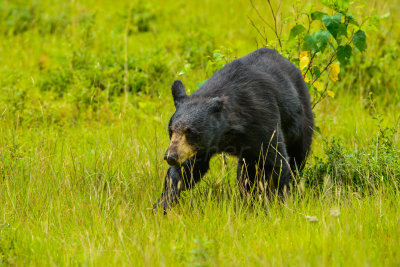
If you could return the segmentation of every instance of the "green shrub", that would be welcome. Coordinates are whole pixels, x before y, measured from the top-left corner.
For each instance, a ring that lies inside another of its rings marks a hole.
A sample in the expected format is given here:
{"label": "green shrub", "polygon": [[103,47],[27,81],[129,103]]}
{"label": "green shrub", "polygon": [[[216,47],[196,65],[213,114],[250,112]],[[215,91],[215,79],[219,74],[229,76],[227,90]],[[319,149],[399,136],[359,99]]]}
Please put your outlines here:
{"label": "green shrub", "polygon": [[397,129],[388,127],[379,130],[376,134],[371,136],[371,139],[368,145],[351,149],[343,144],[345,140],[333,137],[329,140],[324,139],[324,156],[318,156],[314,158],[314,162],[308,165],[304,173],[304,177],[308,185],[324,185],[325,179],[329,178],[331,182],[337,185],[343,185],[352,187],[355,190],[366,192],[379,188],[383,185],[390,185],[394,187],[398,186],[400,182],[400,149],[395,145],[394,140],[395,136],[399,134]]}
{"label": "green shrub", "polygon": [[[52,12],[49,12],[43,8],[39,2],[29,5],[19,3],[8,3],[7,1],[3,1],[0,5],[0,18],[3,23],[0,26],[0,32],[4,34],[10,34],[15,35],[22,34],[28,31],[37,30],[41,35],[49,34],[64,33],[67,28],[72,24],[72,20],[68,12],[70,8],[66,5],[61,5],[60,9]],[[80,17],[79,22],[82,20]]]}
{"label": "green shrub", "polygon": [[[304,4],[300,1],[296,1],[294,5],[294,17],[280,18],[278,13],[280,8],[274,8],[270,0],[267,4],[272,16],[270,20],[264,18],[259,11],[252,0],[251,2],[252,6],[261,22],[264,31],[251,19],[251,23],[257,31],[262,39],[262,44],[268,47],[275,47],[285,56],[293,62],[297,64],[300,69],[312,95],[312,104],[313,108],[327,96],[334,97],[334,93],[330,88],[330,84],[337,82],[340,78],[341,69],[348,65],[353,58],[366,50],[367,46],[366,35],[362,28],[363,24],[358,22],[358,19],[349,11],[351,4],[349,0],[319,0],[322,4],[330,9],[328,14],[322,9],[317,9],[312,5],[304,8]],[[265,28],[269,28],[274,34],[274,40],[269,40],[265,32]],[[281,27],[292,27],[288,36],[282,36]]]}

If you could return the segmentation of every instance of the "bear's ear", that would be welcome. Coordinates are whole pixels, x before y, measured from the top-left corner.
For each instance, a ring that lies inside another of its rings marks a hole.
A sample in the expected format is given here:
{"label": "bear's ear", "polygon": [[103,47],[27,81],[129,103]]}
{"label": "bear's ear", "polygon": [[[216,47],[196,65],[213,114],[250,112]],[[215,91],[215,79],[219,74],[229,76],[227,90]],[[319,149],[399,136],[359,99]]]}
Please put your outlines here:
{"label": "bear's ear", "polygon": [[221,111],[222,108],[224,104],[225,100],[225,98],[223,97],[215,97],[211,99],[209,103],[209,110],[212,112],[217,112]]}
{"label": "bear's ear", "polygon": [[177,109],[180,104],[187,96],[184,85],[183,84],[180,80],[175,80],[171,88],[175,107],[176,107]]}

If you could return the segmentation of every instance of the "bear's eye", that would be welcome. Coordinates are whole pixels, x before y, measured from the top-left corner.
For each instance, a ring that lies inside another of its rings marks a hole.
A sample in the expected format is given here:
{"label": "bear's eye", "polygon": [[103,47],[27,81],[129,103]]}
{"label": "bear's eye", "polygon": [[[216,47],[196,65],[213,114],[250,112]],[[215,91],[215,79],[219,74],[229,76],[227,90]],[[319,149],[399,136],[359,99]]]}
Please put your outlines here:
{"label": "bear's eye", "polygon": [[189,127],[185,129],[185,134],[188,136],[193,137],[197,135],[197,131],[196,133],[195,129]]}
{"label": "bear's eye", "polygon": [[185,132],[188,134],[193,134],[193,129],[191,128],[186,128]]}

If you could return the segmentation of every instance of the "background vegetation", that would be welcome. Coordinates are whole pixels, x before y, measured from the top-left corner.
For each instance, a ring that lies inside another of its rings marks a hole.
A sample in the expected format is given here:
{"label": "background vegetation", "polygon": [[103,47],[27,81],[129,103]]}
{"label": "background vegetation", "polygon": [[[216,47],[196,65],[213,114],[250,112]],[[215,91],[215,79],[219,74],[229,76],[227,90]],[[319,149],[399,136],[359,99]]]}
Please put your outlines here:
{"label": "background vegetation", "polygon": [[[282,1],[277,19],[284,47],[280,48],[275,35],[260,18],[274,25],[267,1],[243,1],[126,1],[84,0],[58,1],[54,0],[6,1],[0,2],[0,265],[118,265],[188,265],[192,266],[229,265],[400,265],[400,232],[399,185],[400,179],[399,122],[400,96],[399,85],[400,1],[354,1],[346,12],[358,21],[348,36],[361,28],[367,35],[367,48],[363,54],[351,44],[353,57],[344,56],[333,63],[341,67],[337,79],[331,79],[327,71],[320,81],[325,87],[309,85],[315,100],[324,95],[314,109],[317,128],[310,158],[303,174],[295,179],[291,196],[285,203],[240,200],[235,182],[236,160],[231,158],[224,162],[221,156],[214,157],[210,172],[194,190],[185,194],[181,203],[165,216],[152,213],[151,208],[160,193],[167,165],[161,158],[168,144],[167,123],[174,110],[169,87],[175,78],[182,79],[191,93],[217,69],[233,58],[242,56],[263,45],[275,47],[298,65],[304,55],[310,59],[315,48],[298,43],[307,40],[307,20],[313,10],[335,15],[332,3],[347,3],[347,1]],[[330,38],[331,45],[317,56],[321,65],[340,43]],[[309,31],[310,35],[326,28],[323,20],[317,20]],[[296,34],[291,30],[300,23],[306,28]],[[271,1],[273,9],[277,11],[279,1]]]}

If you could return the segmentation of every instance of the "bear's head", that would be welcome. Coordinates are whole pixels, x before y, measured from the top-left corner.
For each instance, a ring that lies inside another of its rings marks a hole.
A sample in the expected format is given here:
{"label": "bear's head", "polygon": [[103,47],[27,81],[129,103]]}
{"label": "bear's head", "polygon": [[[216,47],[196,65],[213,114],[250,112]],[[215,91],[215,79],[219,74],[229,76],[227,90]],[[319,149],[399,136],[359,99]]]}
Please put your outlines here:
{"label": "bear's head", "polygon": [[212,150],[215,150],[224,129],[224,120],[221,119],[224,102],[223,98],[219,97],[209,97],[194,95],[187,96],[184,86],[181,81],[177,80],[172,84],[172,94],[176,110],[169,123],[169,131],[170,143],[164,158],[170,166],[178,165],[184,162],[198,153],[211,153]]}

